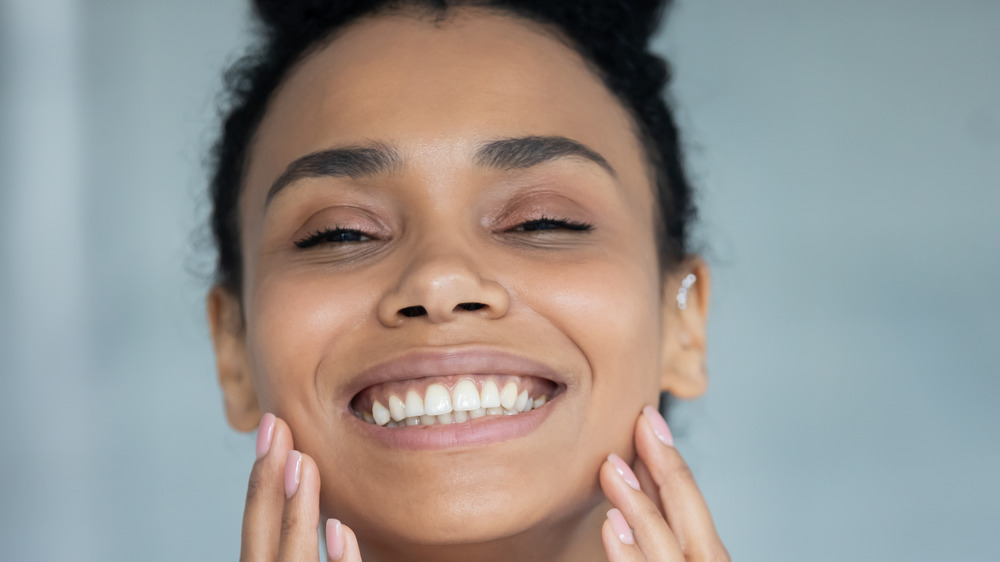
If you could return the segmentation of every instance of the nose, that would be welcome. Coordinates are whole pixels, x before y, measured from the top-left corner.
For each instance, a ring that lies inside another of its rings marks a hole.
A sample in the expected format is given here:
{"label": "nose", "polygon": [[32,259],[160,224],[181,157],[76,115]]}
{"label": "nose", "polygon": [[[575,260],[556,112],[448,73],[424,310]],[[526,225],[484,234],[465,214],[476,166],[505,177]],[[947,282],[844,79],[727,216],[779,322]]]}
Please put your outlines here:
{"label": "nose", "polygon": [[500,283],[482,276],[472,257],[458,252],[437,251],[430,255],[416,255],[402,274],[397,285],[387,292],[379,302],[377,311],[380,322],[387,327],[398,327],[413,319],[422,318],[432,323],[443,323],[474,315],[490,319],[502,318],[507,312],[510,300],[510,294]]}

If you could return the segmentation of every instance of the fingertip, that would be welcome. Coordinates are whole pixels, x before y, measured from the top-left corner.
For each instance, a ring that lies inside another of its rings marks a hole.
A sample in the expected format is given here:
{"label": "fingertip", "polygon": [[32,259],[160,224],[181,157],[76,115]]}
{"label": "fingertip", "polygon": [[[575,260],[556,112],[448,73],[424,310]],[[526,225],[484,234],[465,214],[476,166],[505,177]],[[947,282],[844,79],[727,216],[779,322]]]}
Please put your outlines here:
{"label": "fingertip", "polygon": [[301,472],[303,455],[300,452],[293,450],[287,454],[284,472],[284,485],[286,497],[290,499],[298,489],[301,479]]}
{"label": "fingertip", "polygon": [[325,532],[327,548],[327,555],[329,560],[336,561],[341,560],[344,554],[345,544],[343,526],[339,520],[331,518],[327,520]]}
{"label": "fingertip", "polygon": [[290,427],[281,417],[275,416],[274,427],[274,433],[273,442],[280,445],[287,447],[289,450],[293,448],[293,441]]}
{"label": "fingertip", "polygon": [[652,432],[661,443],[668,446],[674,446],[674,442],[672,434],[666,421],[659,411],[648,405],[642,409],[643,416]]}
{"label": "fingertip", "polygon": [[259,459],[266,455],[270,449],[273,438],[276,418],[273,414],[268,412],[263,415],[258,428],[256,442],[256,458]]}
{"label": "fingertip", "polygon": [[620,457],[612,454],[604,460],[599,470],[598,478],[602,490],[613,506],[623,505],[629,501],[630,493],[634,490],[640,490],[640,486],[632,470],[624,471],[615,461],[624,464]]}
{"label": "fingertip", "polygon": [[612,527],[610,520],[605,519],[602,525],[601,531],[602,539],[606,555],[610,562],[613,562],[620,559],[618,554],[623,546],[616,536]]}
{"label": "fingertip", "polygon": [[344,536],[344,556],[343,558],[345,562],[362,562],[361,557],[360,548],[355,534],[349,526],[343,524],[342,528]]}
{"label": "fingertip", "polygon": [[618,475],[622,480],[636,491],[640,491],[640,484],[635,474],[624,460],[615,453],[611,453],[607,458],[607,460]]}
{"label": "fingertip", "polygon": [[618,478],[615,469],[609,460],[606,457],[599,468],[599,482],[603,491],[608,498],[612,500],[612,496],[619,496],[615,492],[614,482]]}
{"label": "fingertip", "polygon": [[607,517],[606,521],[609,522],[615,537],[622,543],[627,545],[631,545],[635,544],[633,532],[629,526],[620,510],[616,508],[612,508],[607,513]]}

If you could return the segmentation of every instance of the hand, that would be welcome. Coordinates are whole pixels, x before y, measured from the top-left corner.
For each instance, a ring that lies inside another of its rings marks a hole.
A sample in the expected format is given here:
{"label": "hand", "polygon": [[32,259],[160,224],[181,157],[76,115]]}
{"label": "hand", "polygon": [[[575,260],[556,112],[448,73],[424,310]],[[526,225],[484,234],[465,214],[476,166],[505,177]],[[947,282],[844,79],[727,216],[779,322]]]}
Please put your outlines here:
{"label": "hand", "polygon": [[[242,529],[241,562],[314,561],[319,558],[318,538],[320,477],[316,464],[309,456],[294,450],[291,430],[285,422],[271,414],[265,414],[262,418],[257,437],[257,458],[250,475]],[[351,529],[333,518],[326,521],[327,561],[362,562],[355,534]]]}
{"label": "hand", "polygon": [[600,468],[600,480],[603,491],[613,506],[602,528],[602,537],[609,562],[639,561],[730,561],[729,556],[716,531],[710,513],[687,465],[673,445],[671,434],[664,420],[654,408],[647,406],[636,425],[635,442],[638,455],[635,474],[622,459],[612,453]]}

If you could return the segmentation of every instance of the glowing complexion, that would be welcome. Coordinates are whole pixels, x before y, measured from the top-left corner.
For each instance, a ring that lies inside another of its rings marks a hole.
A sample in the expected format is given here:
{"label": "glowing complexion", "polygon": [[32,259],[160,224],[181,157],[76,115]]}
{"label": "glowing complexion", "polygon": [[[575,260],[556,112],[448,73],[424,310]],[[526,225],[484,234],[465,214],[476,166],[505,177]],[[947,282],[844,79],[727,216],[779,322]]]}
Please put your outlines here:
{"label": "glowing complexion", "polygon": [[[244,286],[240,300],[215,293],[213,327],[230,422],[239,429],[255,428],[266,411],[287,422],[296,448],[308,454],[322,478],[319,508],[356,531],[367,560],[500,555],[523,560],[602,559],[600,528],[609,507],[598,485],[597,472],[611,452],[619,470],[634,458],[635,416],[664,389],[692,397],[705,388],[700,356],[670,362],[681,338],[702,338],[703,305],[691,309],[692,327],[683,334],[657,262],[649,171],[630,116],[575,51],[538,24],[486,12],[465,11],[438,25],[410,15],[381,16],[354,24],[296,66],[273,97],[250,151],[240,209]],[[305,481],[313,466],[299,458],[286,473],[286,490]],[[244,321],[240,330],[220,328],[236,309]],[[339,521],[331,531],[342,549]],[[698,369],[674,368],[698,361]]]}

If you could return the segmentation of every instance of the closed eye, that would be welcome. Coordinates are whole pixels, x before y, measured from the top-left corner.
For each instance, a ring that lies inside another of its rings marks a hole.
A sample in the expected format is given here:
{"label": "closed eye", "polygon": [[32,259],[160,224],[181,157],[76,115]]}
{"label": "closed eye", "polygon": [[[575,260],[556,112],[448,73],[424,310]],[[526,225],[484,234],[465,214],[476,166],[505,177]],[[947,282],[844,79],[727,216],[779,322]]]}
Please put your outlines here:
{"label": "closed eye", "polygon": [[294,242],[298,248],[304,249],[323,244],[346,244],[364,242],[374,240],[371,236],[359,230],[334,227],[316,231],[306,237]]}

